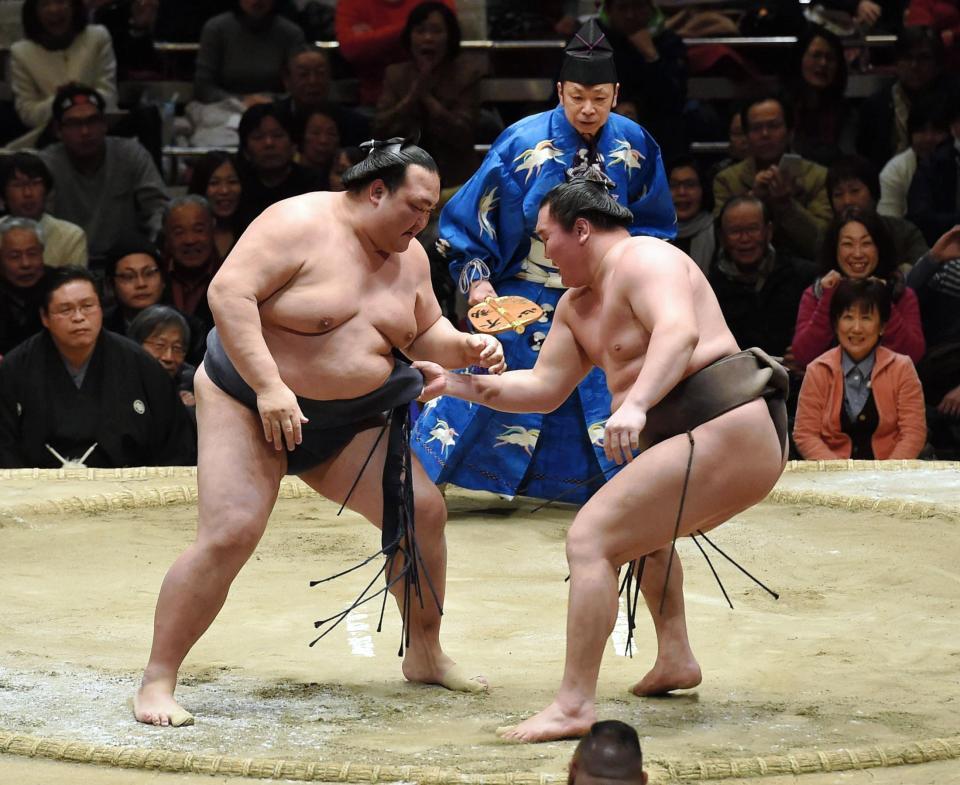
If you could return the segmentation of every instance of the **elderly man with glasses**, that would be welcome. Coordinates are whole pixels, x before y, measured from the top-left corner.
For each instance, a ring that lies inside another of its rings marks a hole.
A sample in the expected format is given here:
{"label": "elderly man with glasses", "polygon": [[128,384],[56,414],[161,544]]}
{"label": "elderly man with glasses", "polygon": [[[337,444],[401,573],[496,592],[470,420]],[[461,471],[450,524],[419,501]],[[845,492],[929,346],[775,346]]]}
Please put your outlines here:
{"label": "elderly man with glasses", "polygon": [[44,234],[43,260],[47,266],[54,267],[69,265],[86,266],[88,261],[87,238],[82,228],[70,222],[56,218],[46,211],[47,198],[53,187],[53,178],[48,168],[37,155],[26,152],[17,152],[0,158],[0,195],[9,215],[33,220],[39,224]]}
{"label": "elderly man with glasses", "polygon": [[37,222],[26,218],[8,216],[0,221],[0,356],[42,329],[38,309],[43,278],[47,268],[44,264],[44,232]]}

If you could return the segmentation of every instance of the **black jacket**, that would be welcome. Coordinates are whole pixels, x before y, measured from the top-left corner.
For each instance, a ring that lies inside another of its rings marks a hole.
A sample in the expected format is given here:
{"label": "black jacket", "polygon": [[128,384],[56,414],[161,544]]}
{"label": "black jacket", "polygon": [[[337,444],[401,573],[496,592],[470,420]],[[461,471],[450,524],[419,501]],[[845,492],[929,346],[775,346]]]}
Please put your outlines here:
{"label": "black jacket", "polygon": [[162,365],[132,341],[103,330],[92,355],[81,387],[77,389],[49,333],[45,330],[11,351],[0,364],[0,468],[46,467],[59,469],[61,462],[44,446],[48,444],[67,459],[79,459],[94,442],[98,445],[84,462],[87,466],[111,468],[129,466],[194,464],[197,449],[187,413]]}
{"label": "black jacket", "polygon": [[941,235],[960,221],[960,207],[957,196],[957,181],[960,164],[960,154],[951,136],[947,141],[940,145],[929,159],[919,161],[908,194],[907,218],[919,227],[927,242],[931,247]]}
{"label": "black jacket", "polygon": [[811,261],[777,253],[774,267],[760,290],[756,291],[753,285],[731,279],[714,265],[710,272],[709,281],[716,295],[727,324],[741,348],[757,346],[772,355],[782,356],[792,341],[802,291],[814,281],[818,269]]}

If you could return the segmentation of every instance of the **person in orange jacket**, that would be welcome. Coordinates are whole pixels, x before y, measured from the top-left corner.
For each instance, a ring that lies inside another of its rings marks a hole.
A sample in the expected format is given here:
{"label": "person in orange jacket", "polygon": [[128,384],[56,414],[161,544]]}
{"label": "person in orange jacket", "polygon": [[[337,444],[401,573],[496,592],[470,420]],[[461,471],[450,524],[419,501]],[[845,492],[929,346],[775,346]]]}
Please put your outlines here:
{"label": "person in orange jacket", "polygon": [[808,365],[800,393],[793,438],[802,457],[807,460],[856,459],[913,459],[918,457],[926,442],[925,410],[921,385],[911,358],[878,345],[891,308],[887,289],[880,280],[868,279],[845,279],[838,283],[830,308],[830,317],[840,345],[822,354]]}

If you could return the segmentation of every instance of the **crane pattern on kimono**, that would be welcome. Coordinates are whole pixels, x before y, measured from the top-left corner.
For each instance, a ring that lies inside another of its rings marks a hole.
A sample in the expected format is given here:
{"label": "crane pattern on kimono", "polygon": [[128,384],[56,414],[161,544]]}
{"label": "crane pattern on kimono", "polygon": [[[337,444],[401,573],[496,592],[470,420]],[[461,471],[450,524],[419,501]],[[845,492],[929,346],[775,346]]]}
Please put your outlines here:
{"label": "crane pattern on kimono", "polygon": [[533,174],[539,176],[542,166],[550,161],[555,161],[560,164],[565,165],[563,158],[563,151],[556,147],[552,139],[546,139],[537,143],[533,148],[529,148],[516,157],[513,162],[523,161],[514,171],[518,173],[523,171],[527,173],[524,182],[526,183]]}
{"label": "crane pattern on kimono", "polygon": [[533,428],[528,429],[522,426],[516,425],[510,425],[500,434],[496,438],[495,448],[511,445],[520,447],[531,457],[540,434],[540,430]]}
{"label": "crane pattern on kimono", "polygon": [[437,440],[441,445],[441,454],[445,457],[448,448],[456,445],[456,438],[460,434],[444,420],[437,420],[436,424],[430,431],[430,438],[427,443]]}

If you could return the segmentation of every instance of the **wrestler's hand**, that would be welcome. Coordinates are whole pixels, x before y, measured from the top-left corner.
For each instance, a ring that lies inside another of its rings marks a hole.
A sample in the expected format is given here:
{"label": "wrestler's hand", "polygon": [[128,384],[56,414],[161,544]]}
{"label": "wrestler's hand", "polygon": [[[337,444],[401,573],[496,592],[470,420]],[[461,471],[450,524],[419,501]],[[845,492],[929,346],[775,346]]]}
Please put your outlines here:
{"label": "wrestler's hand", "polygon": [[640,446],[639,437],[646,424],[646,412],[642,408],[625,402],[607,421],[604,432],[604,449],[606,457],[619,465],[633,460],[634,453]]}
{"label": "wrestler's hand", "polygon": [[309,420],[303,416],[295,395],[286,385],[280,383],[272,387],[266,389],[257,395],[257,406],[262,422],[265,438],[268,442],[272,442],[276,450],[283,450],[285,442],[287,449],[292,450],[302,442],[302,425]]}
{"label": "wrestler's hand", "polygon": [[414,361],[411,367],[419,371],[423,375],[424,381],[424,386],[420,395],[417,400],[424,403],[443,394],[445,392],[447,385],[445,368],[435,363],[427,361]]}
{"label": "wrestler's hand", "polygon": [[502,345],[497,338],[489,334],[477,333],[466,336],[466,349],[465,353],[468,360],[467,365],[477,365],[487,369],[490,373],[498,374],[506,370]]}

